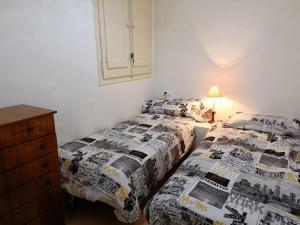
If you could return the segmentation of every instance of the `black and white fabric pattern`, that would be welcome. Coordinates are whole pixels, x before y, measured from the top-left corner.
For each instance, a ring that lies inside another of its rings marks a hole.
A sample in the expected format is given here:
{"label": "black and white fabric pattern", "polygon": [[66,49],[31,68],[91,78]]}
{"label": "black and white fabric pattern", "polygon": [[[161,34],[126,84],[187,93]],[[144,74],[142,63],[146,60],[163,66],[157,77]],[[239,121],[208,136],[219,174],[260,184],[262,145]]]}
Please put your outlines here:
{"label": "black and white fabric pattern", "polygon": [[263,132],[267,132],[280,135],[291,136],[296,137],[300,137],[300,121],[297,119],[291,119],[283,116],[267,115],[260,114],[242,113],[236,113],[229,118],[226,123],[229,127],[241,129],[254,130]]}
{"label": "black and white fabric pattern", "polygon": [[211,121],[212,117],[212,112],[213,110],[204,106],[203,102],[201,100],[183,99],[160,99],[158,100],[146,100],[143,105],[142,110],[145,113],[155,113],[168,115],[193,118],[195,120],[199,122],[206,122]]}
{"label": "black and white fabric pattern", "polygon": [[146,198],[150,191],[188,150],[194,138],[194,119],[155,114],[142,114],[129,120],[116,125],[110,129],[106,129],[84,138],[65,144],[59,148],[59,154],[63,188],[72,195],[95,202],[100,201],[108,204],[115,208],[115,213],[120,221],[131,223],[135,222],[141,215],[140,202]]}
{"label": "black and white fabric pattern", "polygon": [[300,142],[299,138],[266,132],[231,128],[224,124],[217,124],[211,129],[202,143],[185,161],[157,194],[148,203],[145,210],[146,219],[150,225],[200,225],[204,224],[217,225],[292,225],[300,224]]}

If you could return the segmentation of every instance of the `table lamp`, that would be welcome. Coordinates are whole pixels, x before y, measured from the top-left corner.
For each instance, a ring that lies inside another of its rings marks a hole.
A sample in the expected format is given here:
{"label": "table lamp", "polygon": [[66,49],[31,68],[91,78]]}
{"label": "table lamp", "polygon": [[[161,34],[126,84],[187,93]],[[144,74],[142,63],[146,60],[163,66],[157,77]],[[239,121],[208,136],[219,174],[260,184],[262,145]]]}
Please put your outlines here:
{"label": "table lamp", "polygon": [[219,88],[220,87],[214,86],[213,86],[209,89],[207,97],[212,98],[213,100],[213,107],[212,118],[211,123],[215,122],[215,113],[216,115],[215,106],[215,100],[218,98],[222,97],[221,92]]}

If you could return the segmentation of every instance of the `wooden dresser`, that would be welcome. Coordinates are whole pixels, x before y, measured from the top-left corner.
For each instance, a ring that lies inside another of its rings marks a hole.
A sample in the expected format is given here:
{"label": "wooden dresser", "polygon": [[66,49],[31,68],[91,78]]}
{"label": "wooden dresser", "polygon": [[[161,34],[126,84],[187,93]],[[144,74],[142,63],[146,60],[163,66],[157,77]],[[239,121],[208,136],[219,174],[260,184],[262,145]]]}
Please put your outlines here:
{"label": "wooden dresser", "polygon": [[58,161],[57,144],[54,121],[54,115],[55,111],[26,105],[19,105],[0,109],[0,225],[64,225],[64,210],[61,192],[60,178]]}

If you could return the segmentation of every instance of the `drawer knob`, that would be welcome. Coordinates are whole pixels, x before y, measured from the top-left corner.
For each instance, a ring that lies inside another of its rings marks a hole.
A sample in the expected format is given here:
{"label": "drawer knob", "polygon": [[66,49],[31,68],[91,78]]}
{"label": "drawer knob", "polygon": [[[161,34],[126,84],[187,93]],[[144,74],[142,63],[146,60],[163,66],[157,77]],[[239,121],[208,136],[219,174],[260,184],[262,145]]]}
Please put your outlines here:
{"label": "drawer knob", "polygon": [[42,162],[42,167],[44,168],[48,167],[49,163],[48,162],[44,162],[43,164]]}
{"label": "drawer knob", "polygon": [[49,216],[51,220],[53,219],[55,215],[55,211],[54,208],[51,208],[50,211]]}
{"label": "drawer knob", "polygon": [[45,150],[47,146],[47,144],[41,144],[40,147],[41,150]]}
{"label": "drawer knob", "polygon": [[48,203],[49,205],[53,205],[54,201],[53,196],[49,196],[48,199]]}
{"label": "drawer knob", "polygon": [[44,183],[45,188],[46,187],[49,187],[51,183],[51,182],[48,178]]}
{"label": "drawer knob", "polygon": [[30,133],[31,133],[35,130],[33,128],[29,127],[28,129],[27,127],[27,132]]}

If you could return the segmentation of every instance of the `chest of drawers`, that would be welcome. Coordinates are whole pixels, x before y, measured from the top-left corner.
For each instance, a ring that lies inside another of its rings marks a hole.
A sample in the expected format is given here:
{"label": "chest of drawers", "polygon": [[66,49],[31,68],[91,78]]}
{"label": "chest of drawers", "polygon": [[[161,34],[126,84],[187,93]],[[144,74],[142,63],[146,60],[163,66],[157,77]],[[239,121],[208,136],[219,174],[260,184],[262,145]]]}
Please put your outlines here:
{"label": "chest of drawers", "polygon": [[0,225],[64,225],[64,210],[61,192],[60,179],[57,150],[57,143],[55,131],[54,118],[55,111],[26,105],[19,105],[0,109]]}

